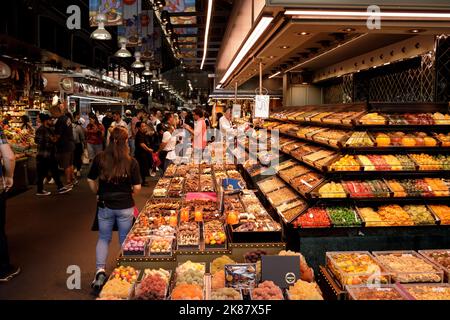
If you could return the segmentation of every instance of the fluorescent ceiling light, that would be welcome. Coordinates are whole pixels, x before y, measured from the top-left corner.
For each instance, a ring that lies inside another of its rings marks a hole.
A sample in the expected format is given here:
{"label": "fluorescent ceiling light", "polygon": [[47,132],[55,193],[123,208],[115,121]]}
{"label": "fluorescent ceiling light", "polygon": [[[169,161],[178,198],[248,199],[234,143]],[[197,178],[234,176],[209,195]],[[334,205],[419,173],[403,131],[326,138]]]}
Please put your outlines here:
{"label": "fluorescent ceiling light", "polygon": [[209,37],[210,27],[212,12],[213,0],[208,0],[208,4],[207,19],[205,32],[204,43],[204,48],[202,61],[200,69],[202,70],[203,69],[207,54],[208,45]]}
{"label": "fluorescent ceiling light", "polygon": [[216,86],[216,89],[219,89],[217,90],[221,89],[222,85],[220,84]]}
{"label": "fluorescent ceiling light", "polygon": [[450,19],[450,13],[441,13],[419,12],[378,12],[356,11],[339,11],[317,10],[288,10],[284,13],[287,15],[294,16],[299,16],[302,18],[313,18],[321,17],[325,18],[334,17],[358,17],[366,19],[370,17],[391,18],[418,18],[425,19],[423,18],[436,19]]}
{"label": "fluorescent ceiling light", "polygon": [[293,70],[301,67],[307,63],[308,63],[317,59],[332,52],[357,40],[368,35],[367,33],[361,35],[335,47],[314,57],[295,66],[285,71],[285,73],[289,72]]}
{"label": "fluorescent ceiling light", "polygon": [[269,79],[271,79],[281,74],[281,71],[278,71],[278,72],[270,76]]}
{"label": "fluorescent ceiling light", "polygon": [[234,71],[250,50],[258,40],[268,27],[273,20],[273,17],[262,17],[257,25],[254,29],[249,37],[230,66],[220,82],[221,85],[226,82],[230,76]]}

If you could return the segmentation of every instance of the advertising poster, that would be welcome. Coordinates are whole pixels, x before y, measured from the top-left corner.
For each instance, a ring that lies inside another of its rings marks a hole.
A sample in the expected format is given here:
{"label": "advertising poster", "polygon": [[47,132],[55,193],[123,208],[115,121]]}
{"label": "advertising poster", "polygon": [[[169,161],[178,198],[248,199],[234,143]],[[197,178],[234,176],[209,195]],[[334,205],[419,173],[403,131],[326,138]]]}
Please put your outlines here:
{"label": "advertising poster", "polygon": [[89,12],[90,26],[95,28],[98,24],[96,18],[98,13],[104,13],[107,19],[107,22],[105,22],[105,26],[119,26],[123,24],[123,9],[124,9],[122,0],[89,0]]}

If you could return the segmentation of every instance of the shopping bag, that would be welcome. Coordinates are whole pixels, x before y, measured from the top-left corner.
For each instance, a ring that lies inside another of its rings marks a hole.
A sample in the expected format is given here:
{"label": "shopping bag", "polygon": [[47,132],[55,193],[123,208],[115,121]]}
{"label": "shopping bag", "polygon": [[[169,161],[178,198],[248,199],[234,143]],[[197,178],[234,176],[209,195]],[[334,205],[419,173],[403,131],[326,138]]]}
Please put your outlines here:
{"label": "shopping bag", "polygon": [[159,153],[154,153],[152,154],[153,160],[153,167],[160,167],[162,163],[159,156]]}

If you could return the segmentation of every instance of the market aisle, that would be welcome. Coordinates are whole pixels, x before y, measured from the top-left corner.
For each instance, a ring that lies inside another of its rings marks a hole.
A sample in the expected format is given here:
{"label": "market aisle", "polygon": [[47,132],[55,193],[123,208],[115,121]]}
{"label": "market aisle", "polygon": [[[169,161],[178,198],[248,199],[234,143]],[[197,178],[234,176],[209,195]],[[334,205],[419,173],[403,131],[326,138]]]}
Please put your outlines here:
{"label": "market aisle", "polygon": [[[95,271],[95,248],[97,237],[97,233],[90,230],[92,224],[95,207],[95,198],[89,189],[85,178],[71,194],[44,198],[36,198],[34,188],[25,193],[12,198],[8,202],[8,214],[7,231],[12,260],[22,268],[21,275],[9,283],[0,284],[0,299],[92,299],[90,284]],[[67,277],[66,270],[69,265],[76,265],[81,268],[82,278],[81,290],[68,290],[66,284]],[[118,253],[117,233],[115,233],[110,250],[108,269],[112,268],[115,264],[115,258]],[[149,197],[152,188],[143,188],[143,191],[136,199],[139,210]],[[48,190],[53,192],[53,186],[48,186]],[[150,183],[150,187],[155,184]]]}

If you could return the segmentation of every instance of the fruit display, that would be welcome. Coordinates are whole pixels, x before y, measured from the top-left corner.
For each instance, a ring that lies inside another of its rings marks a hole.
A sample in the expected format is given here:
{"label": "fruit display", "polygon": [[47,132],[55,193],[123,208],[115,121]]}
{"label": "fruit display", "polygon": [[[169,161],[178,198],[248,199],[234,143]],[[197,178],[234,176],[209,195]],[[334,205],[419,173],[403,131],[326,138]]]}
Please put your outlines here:
{"label": "fruit display", "polygon": [[186,179],[184,188],[184,192],[186,193],[191,192],[195,192],[199,191],[200,184],[200,180],[198,175],[194,174],[195,175],[189,174],[186,177]]}
{"label": "fruit display", "polygon": [[435,225],[435,220],[432,214],[427,208],[425,205],[407,205],[402,208],[410,215],[410,216],[413,221],[415,225]]}
{"label": "fruit display", "polygon": [[279,172],[285,169],[289,168],[293,166],[298,165],[298,162],[294,160],[289,160],[279,163],[278,165],[274,166],[275,171]]}
{"label": "fruit display", "polygon": [[222,247],[226,245],[226,235],[223,227],[223,223],[221,221],[217,220],[211,220],[213,221],[209,221],[204,224],[204,232],[203,230],[205,245],[207,246],[214,247],[218,247],[216,246]]}
{"label": "fruit display", "polygon": [[310,283],[302,280],[298,280],[293,286],[290,286],[287,292],[288,294],[289,300],[323,300],[321,292],[317,284],[315,283]]}
{"label": "fruit display", "polygon": [[125,241],[123,245],[123,251],[124,255],[145,255],[145,250],[147,242],[147,240],[145,237],[133,236],[129,236]]}
{"label": "fruit display", "polygon": [[332,163],[330,167],[329,168],[330,171],[360,171],[361,167],[360,163],[359,163],[353,155],[344,155],[343,157],[339,158],[336,162]]}
{"label": "fruit display", "polygon": [[433,114],[432,117],[435,122],[435,124],[444,125],[449,125],[450,123],[450,115],[448,114],[443,114],[439,112],[437,112]]}
{"label": "fruit display", "polygon": [[405,189],[401,183],[399,181],[395,180],[387,180],[386,183],[393,193],[393,196],[396,197],[401,197],[399,198],[407,197],[407,194]]}
{"label": "fruit display", "polygon": [[276,232],[280,230],[281,230],[281,228],[280,224],[274,221],[269,217],[265,219],[253,222],[244,223],[235,228],[233,228],[233,232]]}
{"label": "fruit display", "polygon": [[381,180],[369,180],[365,181],[343,181],[342,184],[344,188],[351,198],[386,198],[390,197],[390,191],[387,185]]}
{"label": "fruit display", "polygon": [[361,131],[353,132],[353,133],[345,143],[345,146],[348,147],[354,148],[369,147],[373,147],[375,144],[367,132]]}
{"label": "fruit display", "polygon": [[313,135],[312,137],[314,141],[323,143],[328,144],[332,146],[338,146],[339,142],[341,141],[347,136],[348,132],[346,131],[341,130],[337,130],[327,129],[329,130],[319,132],[319,133]]}
{"label": "fruit display", "polygon": [[272,177],[257,183],[261,191],[266,194],[278,189],[286,186],[286,185],[282,180],[277,177]]}
{"label": "fruit display", "polygon": [[357,285],[355,286],[347,286],[346,288],[348,293],[351,300],[408,300],[402,292],[394,285],[379,285],[375,286],[371,285]]}
{"label": "fruit display", "polygon": [[450,275],[450,250],[424,250],[418,252],[423,255],[429,259],[445,271],[448,278]]}
{"label": "fruit display", "polygon": [[126,266],[121,266],[119,267],[114,269],[112,273],[111,274],[111,279],[114,279],[113,278],[128,282],[128,283],[133,284],[135,283],[139,274],[139,270],[138,272],[135,268],[129,266],[125,267]]}
{"label": "fruit display", "polygon": [[177,165],[173,164],[172,164],[168,166],[164,174],[167,177],[174,177],[176,174],[177,169]]}
{"label": "fruit display", "polygon": [[276,191],[266,194],[267,199],[271,202],[274,207],[276,207],[282,204],[283,203],[285,203],[298,199],[299,196],[289,188],[283,188]]}
{"label": "fruit display", "polygon": [[422,132],[414,132],[410,133],[398,132],[388,132],[384,133],[374,133],[375,138],[377,147],[393,147],[391,146],[400,147],[423,147],[425,146],[430,147],[434,147],[438,145],[437,140],[426,133]]}
{"label": "fruit display", "polygon": [[386,284],[390,282],[390,277],[370,253],[363,251],[358,251],[354,252],[326,252],[326,265],[339,282],[344,289],[346,285],[376,284]]}
{"label": "fruit display", "polygon": [[333,112],[321,112],[316,115],[310,118],[310,121],[313,122],[321,122],[323,118],[325,118],[333,114]]}
{"label": "fruit display", "polygon": [[439,218],[441,226],[442,225],[449,225],[450,223],[450,207],[446,205],[429,205],[429,206],[435,215]]}
{"label": "fruit display", "polygon": [[415,161],[419,167],[419,170],[430,171],[438,170],[442,170],[443,169],[442,165],[444,165],[432,155],[425,154],[421,153],[423,154],[410,154],[408,155],[411,159]]}
{"label": "fruit display", "polygon": [[387,269],[392,273],[394,280],[401,283],[428,282],[442,282],[444,273],[435,266],[413,251],[400,251],[398,252],[375,252],[373,253],[378,261]]}
{"label": "fruit display", "polygon": [[158,182],[153,192],[153,196],[156,197],[167,197],[171,179],[167,178],[161,178]]}
{"label": "fruit display", "polygon": [[210,269],[211,274],[214,274],[220,271],[223,271],[226,264],[236,264],[236,262],[229,257],[225,255],[222,256],[213,260],[211,264]]}
{"label": "fruit display", "polygon": [[172,290],[171,297],[172,300],[203,300],[204,294],[203,296],[203,291],[202,287],[196,284],[181,284],[179,285],[178,285]]}
{"label": "fruit display", "polygon": [[309,209],[304,213],[299,216],[293,223],[294,228],[313,228],[330,227],[331,223],[327,212],[325,208],[318,207],[314,207]]}
{"label": "fruit display", "polygon": [[211,289],[215,290],[216,289],[224,288],[225,286],[225,272],[226,271],[222,270],[212,274],[211,281]]}
{"label": "fruit display", "polygon": [[149,247],[149,254],[167,255],[172,253],[172,238],[156,237],[152,239],[152,240]]}
{"label": "fruit display", "polygon": [[320,150],[320,151],[310,154],[307,155],[303,157],[303,161],[304,161],[313,165],[316,167],[320,168],[322,168],[314,163],[325,158],[329,158],[336,155],[336,153],[332,151],[326,150]]}
{"label": "fruit display", "polygon": [[280,177],[282,177],[285,181],[289,182],[296,177],[297,177],[306,173],[310,172],[310,168],[309,170],[307,167],[300,165],[294,165],[293,167],[283,170],[279,172]]}
{"label": "fruit display", "polygon": [[308,126],[300,128],[296,133],[296,136],[305,139],[305,138],[307,139],[318,132],[326,130],[325,128],[313,126]]}
{"label": "fruit display", "polygon": [[318,197],[321,198],[346,198],[347,194],[344,189],[343,185],[340,183],[332,182],[328,182],[319,188],[318,193]]}
{"label": "fruit display", "polygon": [[102,299],[117,300],[128,299],[131,293],[132,285],[130,282],[122,280],[118,278],[112,278],[105,284],[100,293],[99,298]]}
{"label": "fruit display", "polygon": [[345,112],[335,112],[329,116],[326,117],[322,119],[323,124],[324,123],[337,124],[345,124],[350,125],[352,120],[357,116],[361,114],[361,111],[347,111]]}
{"label": "fruit display", "polygon": [[171,276],[171,272],[167,270],[163,269],[159,268],[161,269],[145,269],[144,272],[144,278],[150,276],[158,275],[160,277],[164,280],[167,285],[169,284]]}
{"label": "fruit display", "polygon": [[410,284],[412,285],[402,285],[403,289],[416,300],[450,300],[450,286],[447,284],[422,284],[416,285]]}
{"label": "fruit display", "polygon": [[450,170],[450,157],[448,154],[447,156],[443,155],[438,155],[434,158],[441,163],[443,171],[444,170]]}
{"label": "fruit display", "polygon": [[435,136],[441,143],[443,147],[450,147],[450,134],[446,134],[440,133]]}
{"label": "fruit display", "polygon": [[167,292],[167,284],[165,280],[161,276],[157,275],[149,275],[143,279],[141,283],[136,287],[134,299],[137,300],[165,300]]}
{"label": "fruit display", "polygon": [[220,300],[224,301],[231,300],[242,300],[242,297],[240,292],[232,288],[219,288],[221,289],[212,290],[211,293],[211,300]]}
{"label": "fruit display", "polygon": [[381,115],[377,113],[369,113],[365,115],[364,115],[359,119],[359,123],[363,125],[382,125],[386,124],[387,120],[386,120],[385,116]]}
{"label": "fruit display", "polygon": [[176,267],[176,285],[187,284],[191,285],[195,284],[201,287],[204,285],[205,265],[201,263],[196,263],[188,261]]}
{"label": "fruit display", "polygon": [[398,205],[389,205],[380,207],[377,212],[372,208],[358,208],[359,215],[365,221],[365,226],[369,227],[396,226],[410,226],[414,225],[414,221],[412,220],[410,215],[404,209]]}
{"label": "fruit display", "polygon": [[178,231],[178,242],[177,240],[178,246],[197,247],[199,246],[200,238],[200,230],[198,224],[195,222],[184,222],[180,224]]}
{"label": "fruit display", "polygon": [[265,281],[260,284],[259,284],[257,288],[253,289],[251,295],[252,300],[283,300],[283,294],[280,288],[271,281]]}
{"label": "fruit display", "polygon": [[312,153],[317,152],[321,150],[321,148],[310,145],[305,145],[292,151],[290,152],[291,156],[299,160],[302,160],[303,157]]}
{"label": "fruit display", "polygon": [[295,178],[291,180],[291,186],[292,186],[301,193],[304,194],[308,193],[310,191],[314,188],[318,186],[323,179],[323,176],[319,174],[312,172],[310,172]]}
{"label": "fruit display", "polygon": [[349,207],[327,207],[327,212],[330,218],[333,225],[335,226],[342,227],[361,226],[361,221],[356,211]]}

